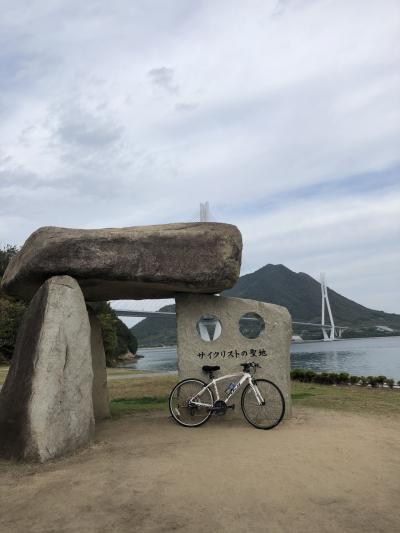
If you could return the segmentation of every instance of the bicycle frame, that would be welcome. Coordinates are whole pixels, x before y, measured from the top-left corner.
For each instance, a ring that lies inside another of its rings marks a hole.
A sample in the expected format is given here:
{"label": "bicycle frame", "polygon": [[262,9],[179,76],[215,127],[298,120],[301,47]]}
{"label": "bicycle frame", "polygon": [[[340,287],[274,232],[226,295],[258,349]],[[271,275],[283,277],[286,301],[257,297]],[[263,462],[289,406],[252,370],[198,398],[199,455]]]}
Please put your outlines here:
{"label": "bicycle frame", "polygon": [[217,383],[223,380],[234,378],[241,376],[240,380],[236,383],[234,387],[223,400],[226,404],[232,396],[238,391],[245,382],[249,383],[255,394],[257,401],[260,405],[264,404],[264,400],[257,386],[253,383],[252,374],[245,372],[241,372],[239,373],[225,375],[219,378],[214,379],[202,389],[199,393],[194,396],[189,400],[189,404],[200,407],[206,407],[211,409],[213,405],[199,401],[193,400],[196,398],[200,398],[204,392],[212,387],[214,388],[216,401],[221,399],[218,390]]}

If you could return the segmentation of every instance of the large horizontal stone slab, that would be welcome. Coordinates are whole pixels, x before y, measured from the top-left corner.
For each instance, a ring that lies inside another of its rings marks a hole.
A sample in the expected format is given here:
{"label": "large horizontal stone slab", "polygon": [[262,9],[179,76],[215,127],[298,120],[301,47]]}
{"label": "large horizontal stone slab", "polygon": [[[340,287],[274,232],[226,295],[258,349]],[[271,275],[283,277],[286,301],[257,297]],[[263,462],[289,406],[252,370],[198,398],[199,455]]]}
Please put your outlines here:
{"label": "large horizontal stone slab", "polygon": [[76,279],[80,285],[86,300],[93,301],[119,299],[135,299],[172,297],[177,293],[183,292],[212,294],[220,292],[233,286],[239,276],[241,259],[242,241],[240,232],[236,226],[219,223],[183,223],[110,229],[72,229],[53,227],[40,228],[29,237],[20,251],[11,261],[2,279],[2,289],[9,294],[28,301],[45,280],[54,275],[69,275]]}

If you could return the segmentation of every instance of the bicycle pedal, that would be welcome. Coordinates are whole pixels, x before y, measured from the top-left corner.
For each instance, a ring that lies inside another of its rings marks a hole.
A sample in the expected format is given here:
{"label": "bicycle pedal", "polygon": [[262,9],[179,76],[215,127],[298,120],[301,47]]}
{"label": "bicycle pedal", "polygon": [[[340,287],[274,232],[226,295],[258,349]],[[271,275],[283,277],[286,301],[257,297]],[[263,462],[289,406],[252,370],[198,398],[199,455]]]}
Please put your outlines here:
{"label": "bicycle pedal", "polygon": [[235,404],[227,406],[228,409],[230,409],[234,410],[235,408]]}

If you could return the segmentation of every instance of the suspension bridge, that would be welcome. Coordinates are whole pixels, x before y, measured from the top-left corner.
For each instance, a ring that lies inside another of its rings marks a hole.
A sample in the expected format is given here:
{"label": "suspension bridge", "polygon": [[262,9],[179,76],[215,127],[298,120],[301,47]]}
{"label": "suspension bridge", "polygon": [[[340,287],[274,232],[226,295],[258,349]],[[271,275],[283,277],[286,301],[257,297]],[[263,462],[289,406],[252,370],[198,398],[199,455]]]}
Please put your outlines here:
{"label": "suspension bridge", "polygon": [[[297,325],[301,326],[321,329],[323,334],[323,341],[331,341],[342,338],[342,332],[349,328],[345,326],[339,326],[335,325],[333,316],[329,300],[328,291],[325,280],[325,275],[321,273],[321,323],[308,322],[304,321],[293,321],[293,325]],[[114,312],[120,317],[153,318],[164,318],[174,320],[176,320],[176,312],[160,311],[126,310],[118,309],[114,309]],[[326,309],[329,317],[329,323],[326,322]],[[248,320],[252,320],[250,317]]]}

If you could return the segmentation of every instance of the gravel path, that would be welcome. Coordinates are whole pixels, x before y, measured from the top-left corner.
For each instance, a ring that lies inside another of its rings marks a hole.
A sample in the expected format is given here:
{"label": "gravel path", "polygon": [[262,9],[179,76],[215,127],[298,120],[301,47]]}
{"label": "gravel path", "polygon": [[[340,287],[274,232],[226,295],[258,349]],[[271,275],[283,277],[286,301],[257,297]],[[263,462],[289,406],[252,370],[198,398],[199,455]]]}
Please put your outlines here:
{"label": "gravel path", "polygon": [[400,417],[378,417],[305,409],[296,412],[296,416],[270,431],[262,431],[252,428],[243,419],[233,420],[218,416],[196,429],[182,428],[172,421],[166,412],[143,412],[98,425],[94,447],[43,465],[23,465],[0,460],[0,530],[9,533],[83,533],[161,533],[178,532],[277,533],[382,533],[398,531],[400,520]]}

